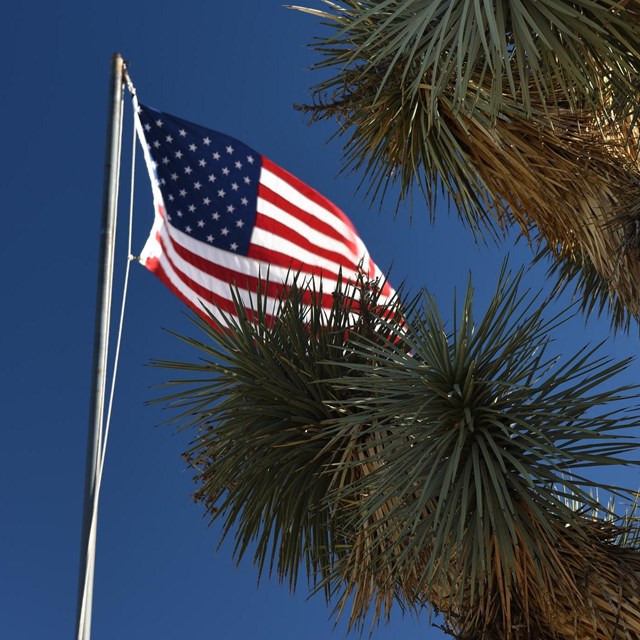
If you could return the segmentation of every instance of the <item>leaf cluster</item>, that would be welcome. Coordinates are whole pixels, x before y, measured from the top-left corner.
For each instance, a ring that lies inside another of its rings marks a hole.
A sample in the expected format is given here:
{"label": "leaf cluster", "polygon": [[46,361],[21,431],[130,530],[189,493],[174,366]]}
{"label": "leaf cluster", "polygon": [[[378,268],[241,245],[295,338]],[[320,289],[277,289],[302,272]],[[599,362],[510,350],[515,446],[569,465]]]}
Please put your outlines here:
{"label": "leaf cluster", "polygon": [[[196,499],[203,502],[213,517],[225,520],[223,538],[233,531],[238,560],[251,548],[260,573],[266,569],[296,587],[300,565],[312,580],[321,577],[348,546],[348,531],[338,524],[342,514],[326,502],[333,485],[346,481],[327,471],[337,468],[354,433],[333,428],[343,412],[332,407],[346,396],[329,381],[352,370],[361,357],[350,348],[354,335],[368,336],[375,342],[389,339],[389,330],[372,323],[379,293],[378,283],[359,280],[356,288],[342,280],[333,294],[333,305],[329,313],[321,306],[323,291],[312,284],[294,282],[272,316],[259,295],[255,309],[247,309],[236,296],[237,316],[225,316],[226,331],[197,317],[192,320],[206,336],[206,341],[181,337],[203,354],[199,363],[157,361],[156,366],[191,373],[196,377],[167,383],[181,389],[160,399],[178,412],[175,418],[182,428],[195,429],[197,436],[186,457],[197,473]],[[400,312],[397,301],[390,301],[382,316]]]}
{"label": "leaf cluster", "polygon": [[[327,3],[328,11],[300,9],[319,16],[332,31],[313,45],[322,57],[315,67],[333,72],[313,88],[313,103],[302,107],[312,120],[335,117],[346,140],[344,148],[345,168],[361,170],[372,198],[384,195],[392,182],[400,186],[400,200],[411,194],[415,185],[424,194],[430,215],[434,217],[438,201],[444,197],[456,210],[477,238],[500,238],[506,229],[517,223],[528,237],[533,229],[560,259],[574,255],[586,310],[598,305],[602,290],[621,311],[614,314],[613,328],[628,328],[631,319],[640,317],[640,298],[637,285],[640,269],[637,237],[629,238],[628,229],[637,225],[640,194],[639,141],[640,1],[560,0],[480,2],[476,0],[346,0]],[[593,266],[593,273],[581,274],[580,267]]]}
{"label": "leaf cluster", "polygon": [[[563,318],[543,319],[544,301],[519,293],[520,275],[510,278],[504,272],[492,301],[480,320],[474,320],[471,285],[451,327],[442,318],[428,293],[412,301],[394,300],[389,307],[378,305],[376,284],[360,281],[356,294],[338,289],[330,315],[322,310],[312,282],[290,288],[272,323],[262,308],[247,310],[237,301],[237,320],[229,317],[229,330],[223,333],[196,319],[207,340],[186,340],[200,351],[203,359],[197,364],[161,362],[157,365],[196,375],[174,382],[180,389],[162,399],[179,412],[179,423],[194,430],[194,445],[188,453],[198,484],[196,496],[224,526],[223,536],[233,535],[238,560],[250,552],[260,571],[272,572],[295,588],[302,568],[314,589],[322,589],[341,611],[351,605],[350,623],[360,625],[371,610],[375,619],[389,612],[394,601],[414,609],[427,603],[443,613],[451,629],[461,638],[473,630],[502,629],[502,638],[546,637],[554,617],[571,627],[579,616],[605,616],[588,608],[598,597],[606,598],[626,580],[630,590],[640,558],[632,548],[625,551],[630,569],[624,570],[607,555],[630,525],[589,515],[604,508],[594,496],[597,489],[627,495],[624,490],[591,481],[581,473],[587,467],[626,464],[635,444],[623,431],[638,424],[634,415],[619,404],[637,396],[634,387],[609,388],[608,381],[626,367],[587,348],[562,362],[550,353],[550,332]],[[580,592],[596,557],[609,592],[598,585],[588,602]],[[578,500],[583,507],[577,511],[567,500]]]}

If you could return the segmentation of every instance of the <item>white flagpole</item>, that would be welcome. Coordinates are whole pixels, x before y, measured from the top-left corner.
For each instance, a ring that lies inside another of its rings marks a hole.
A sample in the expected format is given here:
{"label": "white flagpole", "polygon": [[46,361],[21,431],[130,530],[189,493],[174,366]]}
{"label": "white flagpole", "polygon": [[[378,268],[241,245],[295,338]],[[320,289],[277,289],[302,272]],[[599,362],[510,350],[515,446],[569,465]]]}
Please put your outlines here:
{"label": "white flagpole", "polygon": [[90,640],[97,523],[96,493],[97,473],[101,466],[101,449],[104,414],[110,318],[114,262],[115,228],[118,194],[122,130],[124,63],[121,54],[117,53],[112,57],[111,80],[109,98],[109,117],[107,129],[98,279],[92,373],[92,381],[84,495],[76,626],[76,637],[80,640]]}

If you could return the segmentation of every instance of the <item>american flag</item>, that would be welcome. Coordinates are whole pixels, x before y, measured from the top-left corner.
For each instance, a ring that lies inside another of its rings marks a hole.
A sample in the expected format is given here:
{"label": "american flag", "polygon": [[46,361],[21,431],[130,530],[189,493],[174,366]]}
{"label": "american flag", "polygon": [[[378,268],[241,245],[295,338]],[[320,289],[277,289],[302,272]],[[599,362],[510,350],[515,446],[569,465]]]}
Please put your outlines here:
{"label": "american flag", "polygon": [[344,280],[353,281],[360,271],[371,280],[378,278],[383,291],[378,303],[383,304],[394,292],[372,259],[352,224],[342,211],[319,193],[242,142],[223,134],[141,105],[136,105],[136,129],[143,148],[153,192],[155,208],[154,224],[140,258],[141,263],[152,272],[176,295],[200,315],[211,321],[203,311],[203,305],[212,316],[214,324],[225,324],[219,310],[233,316],[232,287],[236,288],[246,308],[255,308],[257,291],[260,287],[269,315],[274,312],[284,288],[295,273],[304,280],[322,280],[324,308],[330,308],[340,272]]}

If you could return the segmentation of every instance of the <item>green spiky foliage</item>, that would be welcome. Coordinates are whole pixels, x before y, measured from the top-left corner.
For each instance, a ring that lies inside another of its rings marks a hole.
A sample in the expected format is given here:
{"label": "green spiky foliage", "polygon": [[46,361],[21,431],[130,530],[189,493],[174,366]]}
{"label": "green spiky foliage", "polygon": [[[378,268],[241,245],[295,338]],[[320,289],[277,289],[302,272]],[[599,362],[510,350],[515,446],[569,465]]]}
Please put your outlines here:
{"label": "green spiky foliage", "polygon": [[336,118],[345,137],[345,166],[362,171],[372,197],[383,195],[390,183],[398,183],[402,199],[417,185],[424,194],[432,217],[443,194],[452,203],[475,235],[497,237],[514,222],[528,234],[534,228],[558,257],[581,256],[575,264],[593,265],[598,282],[584,277],[585,310],[591,308],[603,287],[624,313],[614,316],[614,328],[627,327],[631,318],[640,318],[640,263],[636,249],[628,244],[627,229],[637,223],[640,197],[639,135],[640,3],[636,0],[560,0],[479,2],[475,0],[345,0],[327,3],[327,11],[300,9],[318,16],[332,31],[313,45],[323,57],[316,67],[333,72],[314,88],[314,103],[302,107],[312,119]]}
{"label": "green spiky foliage", "polygon": [[[322,581],[328,568],[350,547],[351,532],[341,525],[344,510],[336,510],[325,501],[335,486],[353,479],[328,472],[341,466],[355,437],[353,429],[334,429],[342,410],[331,406],[351,393],[342,396],[331,381],[360,362],[349,346],[356,335],[368,335],[375,341],[389,340],[389,330],[372,325],[373,315],[368,309],[378,304],[376,284],[360,282],[359,289],[341,284],[333,293],[334,303],[330,314],[308,301],[323,295],[311,285],[293,285],[287,297],[282,299],[272,321],[260,299],[255,310],[248,310],[237,300],[238,317],[228,316],[229,331],[221,332],[199,318],[193,319],[206,336],[207,342],[183,338],[204,354],[200,363],[158,362],[161,367],[193,372],[196,378],[169,383],[189,387],[162,399],[183,410],[177,417],[184,428],[195,428],[198,437],[186,457],[199,472],[196,498],[204,503],[212,515],[225,519],[224,536],[234,530],[235,552],[240,559],[250,548],[261,574],[265,569],[295,588],[301,565],[311,579]],[[387,306],[384,314],[398,312],[397,301]]]}
{"label": "green spiky foliage", "polygon": [[[632,326],[633,317],[621,301],[619,297],[614,294],[608,282],[601,277],[588,256],[572,254],[562,255],[555,255],[547,245],[542,245],[534,257],[534,263],[544,262],[548,265],[547,273],[554,282],[553,296],[560,296],[569,291],[571,298],[579,302],[581,311],[587,316],[593,313],[599,316],[605,315],[609,317],[612,329],[620,329],[628,332]],[[622,249],[618,256],[625,257]]]}
{"label": "green spiky foliage", "polygon": [[630,387],[611,388],[610,379],[626,367],[587,348],[560,362],[551,352],[550,333],[561,318],[543,319],[544,302],[519,293],[520,278],[503,273],[492,301],[482,317],[475,321],[471,286],[451,325],[444,321],[428,293],[417,300],[380,307],[375,283],[359,282],[359,295],[338,289],[330,315],[322,311],[312,284],[292,287],[271,324],[264,308],[245,310],[239,302],[228,331],[220,332],[195,319],[206,339],[187,339],[202,355],[197,363],[159,362],[161,366],[179,371],[176,391],[162,399],[179,412],[179,424],[194,431],[194,443],[188,454],[198,486],[195,496],[234,539],[237,559],[250,555],[259,568],[296,587],[300,571],[342,611],[347,610],[352,626],[389,614],[394,601],[412,609],[429,605],[443,614],[448,632],[460,639],[607,638],[637,638],[640,631],[640,553],[636,545],[619,543],[638,538],[634,519],[619,519],[594,498],[598,489],[626,496],[626,491],[588,480],[585,470],[593,466],[624,464],[636,445],[624,430],[638,424],[633,412],[620,408],[637,393]]}
{"label": "green spiky foliage", "polygon": [[[315,46],[327,59],[317,67],[341,67],[360,73],[351,77],[358,83],[372,69],[381,75],[380,92],[384,92],[384,83],[400,79],[406,87],[409,98],[419,96],[427,78],[429,86],[428,110],[436,113],[441,97],[449,98],[462,112],[470,100],[489,120],[498,118],[505,108],[517,106],[529,115],[535,114],[539,101],[553,105],[559,90],[569,106],[575,109],[588,105],[594,109],[609,108],[613,95],[617,109],[624,113],[634,104],[628,97],[636,95],[635,77],[640,63],[640,45],[638,39],[638,3],[631,0],[543,0],[533,3],[505,0],[490,3],[471,0],[324,0],[330,11],[293,7],[317,15],[335,30],[333,37],[321,41]],[[354,83],[342,88],[336,76],[319,85],[318,90],[346,95]]]}
{"label": "green spiky foliage", "polygon": [[[622,365],[594,357],[596,350],[583,350],[561,365],[548,354],[550,324],[542,320],[542,309],[518,296],[516,282],[501,284],[483,320],[474,323],[470,288],[460,314],[459,324],[449,329],[440,317],[434,301],[427,297],[402,348],[386,359],[377,346],[364,347],[381,362],[369,375],[335,382],[369,399],[359,403],[376,423],[374,431],[366,433],[363,458],[377,469],[360,483],[346,488],[348,501],[356,505],[358,495],[368,495],[356,517],[374,539],[382,541],[375,552],[392,564],[391,575],[402,576],[402,593],[408,601],[421,596],[444,611],[452,631],[457,637],[526,638],[569,637],[608,637],[620,613],[617,606],[593,607],[593,602],[611,602],[621,585],[615,576],[630,556],[638,567],[638,553],[609,553],[617,533],[602,521],[574,516],[566,501],[575,494],[582,508],[596,508],[592,483],[576,470],[593,465],[616,464],[618,454],[630,451],[629,441],[616,441],[610,432],[637,423],[632,415],[622,419],[606,405],[614,398],[607,393],[584,393],[618,373]],[[600,581],[585,598],[584,587],[595,564],[600,564]],[[636,606],[637,575],[631,572],[626,606]],[[633,615],[622,637],[635,637],[639,620]],[[372,519],[372,513],[384,505],[387,516],[383,520]]]}

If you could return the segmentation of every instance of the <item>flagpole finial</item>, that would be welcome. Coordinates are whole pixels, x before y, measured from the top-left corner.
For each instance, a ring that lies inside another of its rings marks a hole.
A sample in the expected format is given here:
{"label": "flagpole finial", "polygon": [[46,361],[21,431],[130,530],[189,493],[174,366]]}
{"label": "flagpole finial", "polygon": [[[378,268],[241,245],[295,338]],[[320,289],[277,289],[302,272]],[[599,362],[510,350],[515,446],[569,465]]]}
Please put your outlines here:
{"label": "flagpole finial", "polygon": [[115,52],[112,59],[114,64],[121,66],[122,79],[128,90],[131,95],[134,96],[136,95],[136,90],[134,85],[128,72],[128,67],[129,65],[127,61],[125,61],[121,53]]}

